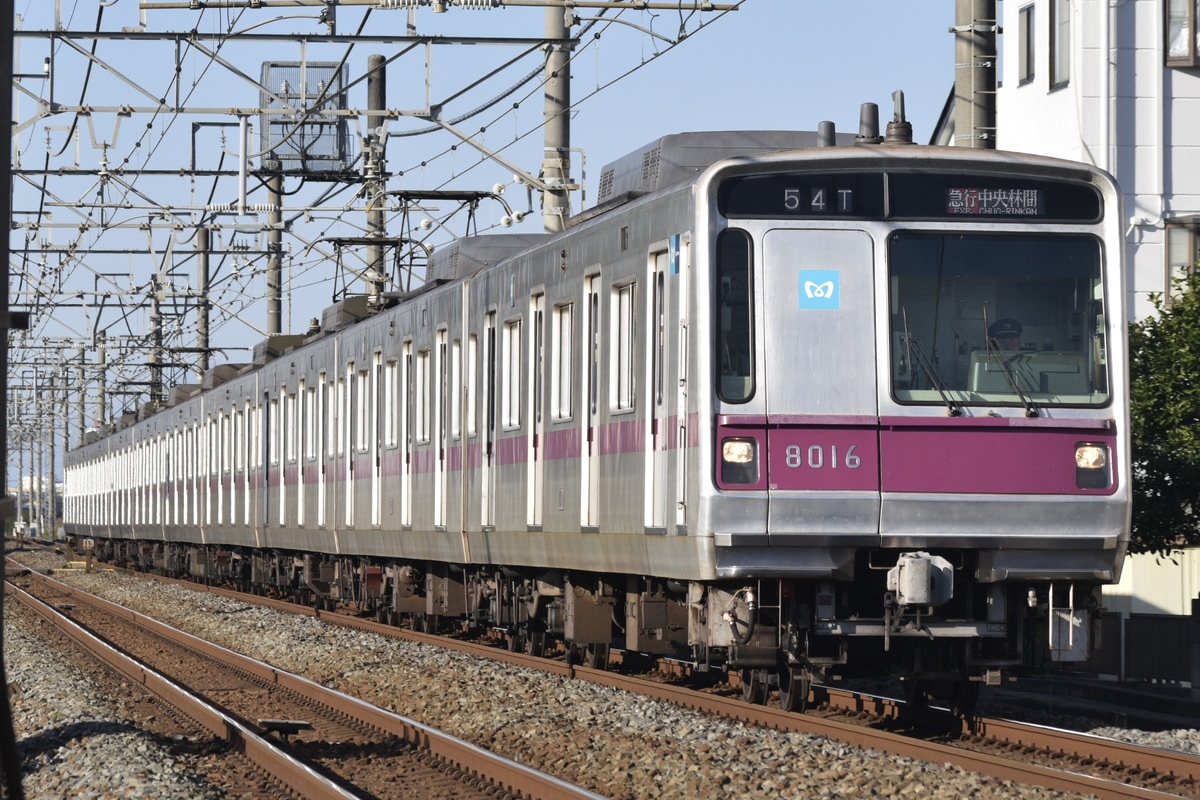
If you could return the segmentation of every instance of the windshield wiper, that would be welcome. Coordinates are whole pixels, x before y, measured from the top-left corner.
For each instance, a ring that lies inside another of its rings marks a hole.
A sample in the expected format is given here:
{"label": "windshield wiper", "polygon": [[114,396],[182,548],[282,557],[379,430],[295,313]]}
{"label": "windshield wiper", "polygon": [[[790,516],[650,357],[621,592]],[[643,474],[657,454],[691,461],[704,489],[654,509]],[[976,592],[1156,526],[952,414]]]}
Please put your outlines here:
{"label": "windshield wiper", "polygon": [[997,359],[1003,368],[1005,376],[1013,391],[1019,397],[1025,408],[1025,415],[1030,418],[1039,416],[1039,407],[1021,390],[1017,377],[1013,372],[1009,362],[1009,358],[1004,356],[992,337],[985,335],[984,338],[990,363],[992,355],[995,354]]}
{"label": "windshield wiper", "polygon": [[937,391],[947,408],[949,416],[954,417],[961,416],[962,410],[958,403],[949,396],[947,387],[936,368],[931,362],[922,349],[917,338],[911,335],[907,322],[907,307],[902,307],[901,312],[904,335],[904,344],[908,351],[910,365],[914,360],[913,356],[915,353],[915,360],[925,373],[932,387]]}
{"label": "windshield wiper", "polygon": [[905,321],[904,342],[910,353],[910,362],[915,360],[920,366],[926,375],[931,385],[938,393],[947,407],[949,416],[956,417],[962,415],[962,409],[956,401],[948,395],[948,389],[936,368],[930,361],[921,347],[917,338],[910,335]]}

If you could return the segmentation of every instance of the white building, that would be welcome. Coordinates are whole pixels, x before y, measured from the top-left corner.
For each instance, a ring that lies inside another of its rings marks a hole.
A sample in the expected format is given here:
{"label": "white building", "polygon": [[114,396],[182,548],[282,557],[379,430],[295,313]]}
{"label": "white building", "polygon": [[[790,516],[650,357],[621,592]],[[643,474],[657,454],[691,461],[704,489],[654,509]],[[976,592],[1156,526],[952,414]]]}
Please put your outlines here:
{"label": "white building", "polygon": [[1124,190],[1129,274],[1129,310],[1136,319],[1153,312],[1148,295],[1166,291],[1170,276],[1196,263],[1200,247],[1200,50],[1196,35],[1197,2],[1188,0],[1007,0],[1000,3],[1001,41],[1001,84],[997,99],[997,144],[1002,149],[1048,154],[1089,162],[1112,172]]}
{"label": "white building", "polygon": [[[1195,265],[1200,255],[1200,23],[1200,0],[1005,0],[999,4],[1001,56],[996,126],[998,148],[1064,157],[1098,165],[1114,175],[1124,191],[1129,313],[1138,320],[1152,313],[1151,293],[1165,294],[1173,276]],[[1191,599],[1200,595],[1200,549],[1193,548],[1171,562],[1146,555],[1127,562],[1121,585],[1105,595],[1108,608],[1126,613],[1190,614]]]}

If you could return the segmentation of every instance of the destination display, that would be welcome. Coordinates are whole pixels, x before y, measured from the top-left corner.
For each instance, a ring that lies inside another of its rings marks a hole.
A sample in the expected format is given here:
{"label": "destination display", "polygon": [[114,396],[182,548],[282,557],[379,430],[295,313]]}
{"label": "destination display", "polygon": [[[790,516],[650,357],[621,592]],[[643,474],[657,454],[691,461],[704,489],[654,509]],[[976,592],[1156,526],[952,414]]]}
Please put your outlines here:
{"label": "destination display", "polygon": [[1086,184],[991,175],[938,172],[852,172],[788,173],[734,177],[724,182],[718,192],[718,209],[729,218],[826,218],[927,220],[972,218],[993,221],[1098,222],[1101,216],[1101,199],[1096,188]]}

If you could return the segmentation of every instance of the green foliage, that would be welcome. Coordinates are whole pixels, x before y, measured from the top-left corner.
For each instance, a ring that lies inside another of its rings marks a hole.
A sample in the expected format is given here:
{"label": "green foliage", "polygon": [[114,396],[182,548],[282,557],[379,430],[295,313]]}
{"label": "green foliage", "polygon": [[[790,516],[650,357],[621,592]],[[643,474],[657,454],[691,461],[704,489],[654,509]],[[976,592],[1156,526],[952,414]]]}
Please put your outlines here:
{"label": "green foliage", "polygon": [[1200,278],[1194,275],[1177,283],[1169,308],[1159,295],[1151,298],[1159,314],[1129,325],[1131,397],[1133,491],[1132,552],[1157,552],[1165,555],[1184,546],[1200,545]]}

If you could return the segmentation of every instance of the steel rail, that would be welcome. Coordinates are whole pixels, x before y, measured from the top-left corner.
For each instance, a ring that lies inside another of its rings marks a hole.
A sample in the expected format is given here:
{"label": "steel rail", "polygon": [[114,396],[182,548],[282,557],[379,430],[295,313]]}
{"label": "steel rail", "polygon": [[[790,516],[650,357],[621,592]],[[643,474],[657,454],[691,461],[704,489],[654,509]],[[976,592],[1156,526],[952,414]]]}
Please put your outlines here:
{"label": "steel rail", "polygon": [[229,743],[250,761],[299,796],[316,800],[354,800],[358,796],[316,772],[308,765],[295,759],[275,745],[210,704],[187,692],[167,677],[117,650],[42,601],[10,582],[6,581],[9,594],[82,646],[85,650],[135,683],[144,687],[192,719],[216,737]]}
{"label": "steel rail", "polygon": [[[752,724],[764,725],[781,731],[815,734],[856,746],[936,763],[952,762],[965,769],[993,777],[1060,790],[1095,795],[1106,800],[1178,798],[1177,794],[991,755],[811,715],[795,714],[761,705],[750,705],[741,700],[697,693],[692,690],[536,656],[511,652],[492,646],[403,629],[375,621],[351,617],[285,601],[156,576],[144,576],[149,579],[180,584],[245,602],[250,602],[368,632],[445,647],[557,675],[589,681],[599,685],[638,693],[660,700]],[[1042,747],[1078,756],[1099,756],[1098,744],[1112,745],[1116,765],[1137,764],[1177,778],[1200,780],[1200,758],[1176,751],[1160,751],[1068,731],[1058,731],[1005,720],[976,718],[964,733],[987,735],[1018,746]],[[894,718],[897,712],[885,698],[831,691],[830,696],[840,708]]]}
{"label": "steel rail", "polygon": [[98,596],[36,572],[30,572],[33,578],[51,585],[57,590],[96,605],[110,613],[135,622],[146,629],[175,640],[181,640],[196,651],[230,665],[258,679],[315,699],[320,703],[348,714],[368,725],[404,740],[446,762],[487,779],[523,797],[603,800],[602,796],[411,719],[375,706],[352,696],[332,690],[318,683],[212,643]]}

